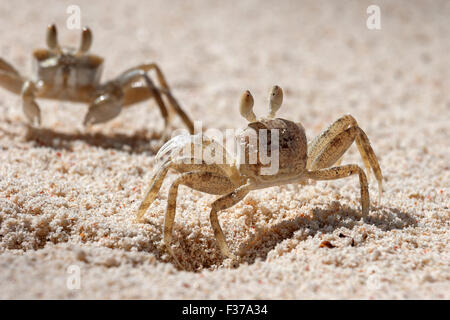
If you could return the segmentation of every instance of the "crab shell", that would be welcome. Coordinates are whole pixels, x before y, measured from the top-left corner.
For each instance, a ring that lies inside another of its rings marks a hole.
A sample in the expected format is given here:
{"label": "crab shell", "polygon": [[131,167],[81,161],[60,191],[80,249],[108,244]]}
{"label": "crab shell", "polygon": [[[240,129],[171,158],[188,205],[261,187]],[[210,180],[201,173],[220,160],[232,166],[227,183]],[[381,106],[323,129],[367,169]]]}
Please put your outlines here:
{"label": "crab shell", "polygon": [[[274,119],[261,119],[260,121],[249,123],[247,128],[243,132],[237,136],[238,142],[244,151],[239,164],[239,171],[246,176],[260,176],[261,168],[270,167],[270,164],[265,164],[261,162],[261,156],[272,157],[272,148],[278,149],[278,154],[279,168],[277,174],[297,172],[301,172],[305,169],[307,161],[307,141],[304,128],[302,124],[293,122],[285,119],[278,118]],[[278,130],[278,146],[272,140],[272,131]],[[250,159],[255,156],[255,151],[257,156],[256,163]],[[256,135],[256,139],[249,137]],[[264,129],[268,131],[260,131]]]}
{"label": "crab shell", "polygon": [[33,67],[35,80],[40,82],[41,89],[45,92],[46,98],[63,99],[78,102],[89,102],[94,97],[99,86],[101,76],[103,68],[103,58],[92,54],[78,54],[74,48],[63,47],[58,51],[52,51],[45,49],[38,49],[33,52]]}

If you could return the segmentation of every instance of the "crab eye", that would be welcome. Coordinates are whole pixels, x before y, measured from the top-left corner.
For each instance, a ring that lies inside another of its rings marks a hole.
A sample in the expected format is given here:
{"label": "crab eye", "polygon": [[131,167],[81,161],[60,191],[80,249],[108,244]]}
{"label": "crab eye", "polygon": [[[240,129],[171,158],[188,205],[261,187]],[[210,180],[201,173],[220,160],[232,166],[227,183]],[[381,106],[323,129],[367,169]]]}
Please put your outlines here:
{"label": "crab eye", "polygon": [[82,31],[82,36],[79,50],[78,51],[79,53],[83,53],[88,52],[92,44],[92,34],[91,30],[87,27],[84,27]]}
{"label": "crab eye", "polygon": [[276,85],[272,87],[270,95],[270,102],[269,100],[270,107],[269,118],[274,118],[276,114],[276,112],[280,109],[283,99],[283,93],[282,88]]}
{"label": "crab eye", "polygon": [[247,121],[252,122],[256,121],[256,116],[253,111],[252,109],[254,104],[254,100],[250,92],[247,90],[241,95],[240,102],[240,112],[241,114]]}
{"label": "crab eye", "polygon": [[51,25],[49,25],[47,29],[47,35],[46,39],[47,45],[50,49],[55,50],[59,48],[59,46],[57,36],[57,30],[55,25],[53,24]]}

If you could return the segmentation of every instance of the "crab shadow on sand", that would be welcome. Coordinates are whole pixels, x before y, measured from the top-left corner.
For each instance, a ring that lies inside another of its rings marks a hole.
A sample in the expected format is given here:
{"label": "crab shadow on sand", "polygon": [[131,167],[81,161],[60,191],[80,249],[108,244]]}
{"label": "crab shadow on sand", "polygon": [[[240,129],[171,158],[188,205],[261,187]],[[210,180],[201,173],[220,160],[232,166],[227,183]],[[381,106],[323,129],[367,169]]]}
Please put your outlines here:
{"label": "crab shadow on sand", "polygon": [[45,128],[39,128],[26,125],[25,141],[34,141],[37,145],[57,149],[72,150],[74,142],[81,141],[91,146],[98,147],[105,149],[114,149],[120,151],[125,151],[131,153],[139,153],[148,152],[154,155],[162,145],[169,137],[160,132],[142,130],[130,135],[119,133],[107,134],[99,132],[72,132],[74,133],[61,132]]}
{"label": "crab shadow on sand", "polygon": [[[330,207],[323,209],[313,209],[313,216],[301,216],[259,229],[245,241],[241,243],[235,253],[239,259],[230,266],[236,268],[243,264],[253,264],[258,259],[265,261],[269,253],[279,244],[285,240],[292,238],[296,232],[302,229],[308,229],[307,236],[302,235],[300,240],[305,239],[309,236],[314,237],[317,233],[328,234],[339,228],[350,230],[361,225],[361,215],[360,211],[347,206],[340,206],[338,210]],[[207,241],[212,244],[210,250],[205,251],[192,239],[186,239],[191,234],[187,227],[176,224],[177,234],[173,236],[172,244],[176,245],[172,248],[178,257],[184,257],[179,262],[182,268],[178,269],[185,271],[198,272],[204,269],[214,269],[223,265],[225,258],[220,253],[219,249],[215,243],[215,239],[213,235]],[[396,229],[400,229],[417,226],[417,222],[410,214],[391,207],[375,207],[368,217],[362,219],[364,223],[375,226],[381,230],[386,232]],[[177,263],[170,257],[166,253],[163,245],[153,248],[152,253],[156,255],[159,261],[172,263],[177,267]],[[353,246],[357,247],[365,240],[358,240]],[[196,256],[194,263],[191,258],[190,253]]]}

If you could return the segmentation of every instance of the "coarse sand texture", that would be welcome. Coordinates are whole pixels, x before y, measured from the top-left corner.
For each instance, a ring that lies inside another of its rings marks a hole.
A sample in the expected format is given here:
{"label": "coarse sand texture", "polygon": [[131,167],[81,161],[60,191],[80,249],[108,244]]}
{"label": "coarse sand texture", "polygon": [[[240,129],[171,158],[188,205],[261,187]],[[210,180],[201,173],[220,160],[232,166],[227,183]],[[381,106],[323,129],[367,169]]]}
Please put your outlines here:
{"label": "coarse sand texture", "polygon": [[[22,111],[20,97],[0,88],[0,299],[40,298],[233,299],[450,299],[450,197],[450,58],[450,1],[379,1],[381,24],[378,31],[366,27],[368,1],[258,1],[114,1],[78,1],[82,23],[93,31],[92,52],[105,58],[103,80],[112,79],[125,70],[145,62],[159,63],[175,96],[194,121],[201,121],[202,129],[240,129],[248,123],[239,114],[239,96],[246,89],[254,95],[256,115],[268,114],[268,92],[275,83],[284,89],[284,102],[277,116],[304,124],[308,141],[314,138],[321,130],[344,114],[351,114],[368,135],[384,175],[382,203],[377,202],[377,184],[373,174],[369,182],[371,208],[367,219],[361,219],[360,189],[357,175],[338,180],[279,186],[250,192],[242,201],[218,215],[230,249],[241,261],[238,266],[220,254],[209,220],[210,203],[218,197],[180,186],[171,247],[185,270],[179,270],[163,245],[162,231],[169,187],[177,174],[169,172],[157,198],[139,224],[135,217],[157,163],[154,156],[174,130],[185,126],[176,115],[165,133],[163,120],[153,99],[123,110],[115,120],[85,129],[82,124],[88,105],[38,98],[42,113],[42,126],[29,126]],[[81,31],[67,28],[67,8],[72,1],[0,1],[0,56],[30,78],[32,49],[44,47],[47,24],[56,23],[60,44],[78,46]],[[344,156],[342,163],[364,165],[354,144]],[[79,275],[79,289],[70,281]]]}

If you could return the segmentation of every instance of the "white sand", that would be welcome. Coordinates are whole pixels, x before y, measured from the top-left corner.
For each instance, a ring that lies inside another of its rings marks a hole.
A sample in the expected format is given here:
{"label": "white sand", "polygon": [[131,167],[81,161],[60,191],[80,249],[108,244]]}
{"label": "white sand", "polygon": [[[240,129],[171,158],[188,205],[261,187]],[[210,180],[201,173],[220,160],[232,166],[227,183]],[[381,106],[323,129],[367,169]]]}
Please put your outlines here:
{"label": "white sand", "polygon": [[[304,123],[309,140],[337,117],[350,112],[369,136],[383,170],[385,191],[381,205],[376,203],[376,184],[371,180],[372,209],[368,221],[360,220],[359,185],[356,177],[330,182],[318,182],[305,187],[290,185],[251,192],[243,201],[219,216],[231,248],[244,261],[235,269],[219,254],[208,219],[208,208],[215,197],[181,187],[174,233],[174,249],[187,271],[177,271],[162,245],[161,232],[170,176],[147,214],[147,224],[135,224],[134,217],[152,173],[155,152],[161,144],[162,120],[153,101],[128,109],[110,123],[85,131],[81,124],[87,106],[40,100],[44,122],[40,129],[27,129],[19,98],[0,88],[0,298],[141,298],[160,299],[259,298],[272,299],[349,298],[450,299],[449,201],[450,77],[450,3],[446,1],[299,1],[261,2],[244,0],[212,2],[134,1],[76,1],[82,8],[82,25],[88,24],[94,32],[93,51],[106,57],[105,80],[128,68],[146,61],[157,61],[162,67],[177,97],[194,120],[203,120],[204,127],[223,129],[245,126],[245,122],[238,114],[237,101],[242,90],[250,89],[255,97],[257,115],[267,112],[267,94],[273,83],[285,88],[285,101],[279,116]],[[59,25],[61,43],[78,45],[79,31],[65,29],[66,7],[75,1],[0,1],[0,55],[26,75],[31,75],[31,49],[45,45],[45,26],[52,21]],[[381,6],[381,31],[371,31],[366,28],[366,7],[374,2]],[[71,291],[66,285],[70,265],[81,268],[81,289]],[[344,159],[344,163],[362,163],[354,145]],[[323,240],[329,240],[336,248],[319,248]],[[183,126],[175,116],[174,127]]]}

